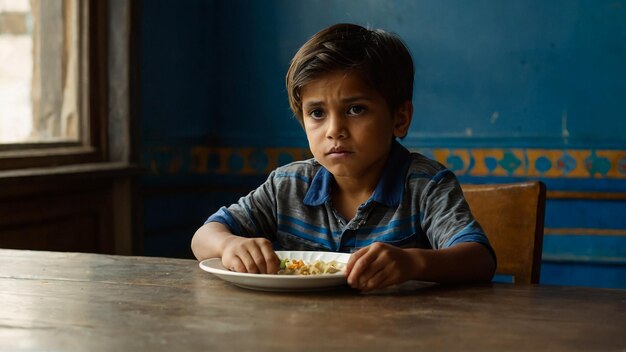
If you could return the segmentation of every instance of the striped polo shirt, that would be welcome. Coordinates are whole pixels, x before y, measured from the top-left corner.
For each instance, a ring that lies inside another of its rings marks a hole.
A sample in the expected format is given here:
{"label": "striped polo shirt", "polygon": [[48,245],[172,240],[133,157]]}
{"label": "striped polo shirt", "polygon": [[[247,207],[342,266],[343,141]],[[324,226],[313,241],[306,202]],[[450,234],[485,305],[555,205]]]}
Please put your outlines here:
{"label": "striped polo shirt", "polygon": [[417,153],[411,153],[398,142],[394,141],[390,154],[374,192],[366,202],[360,205],[353,219],[345,219],[334,209],[331,199],[331,193],[334,182],[332,174],[314,159],[294,162],[278,168],[271,173],[265,183],[229,207],[223,207],[208,218],[207,223],[214,221],[224,224],[233,234],[248,237],[265,237],[272,241],[275,249],[351,252],[376,242],[381,242],[405,248],[445,248],[461,242],[477,242],[486,246],[495,258],[494,253],[480,225],[474,220],[455,175],[439,163]]}

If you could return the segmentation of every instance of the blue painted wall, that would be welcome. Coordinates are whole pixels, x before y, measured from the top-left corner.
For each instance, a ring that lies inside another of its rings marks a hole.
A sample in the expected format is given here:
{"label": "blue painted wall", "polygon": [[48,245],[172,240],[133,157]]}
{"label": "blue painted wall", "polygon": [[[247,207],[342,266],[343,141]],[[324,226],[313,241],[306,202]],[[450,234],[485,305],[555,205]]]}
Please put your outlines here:
{"label": "blue painted wall", "polygon": [[542,282],[626,288],[626,224],[621,218],[626,208],[626,65],[626,1],[525,1],[521,2],[481,1],[258,1],[152,0],[143,2],[141,44],[142,135],[141,140],[142,161],[149,173],[143,178],[145,245],[146,255],[190,256],[189,239],[207,216],[221,205],[229,204],[259,184],[274,166],[307,156],[305,136],[289,110],[283,79],[290,59],[301,44],[319,29],[338,22],[350,22],[395,31],[407,42],[416,64],[415,109],[413,124],[404,144],[447,163],[465,182],[506,182],[527,179],[542,179],[551,191],[547,209]]}

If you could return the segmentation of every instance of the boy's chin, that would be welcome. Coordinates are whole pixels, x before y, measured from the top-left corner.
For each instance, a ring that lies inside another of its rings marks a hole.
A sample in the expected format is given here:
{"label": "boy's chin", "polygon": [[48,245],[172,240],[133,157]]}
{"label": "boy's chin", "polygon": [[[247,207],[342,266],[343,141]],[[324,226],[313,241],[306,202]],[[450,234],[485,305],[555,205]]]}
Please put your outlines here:
{"label": "boy's chin", "polygon": [[326,169],[335,177],[349,178],[350,177],[360,177],[361,173],[357,170],[353,168],[347,167],[344,165],[330,165],[329,167],[325,166]]}

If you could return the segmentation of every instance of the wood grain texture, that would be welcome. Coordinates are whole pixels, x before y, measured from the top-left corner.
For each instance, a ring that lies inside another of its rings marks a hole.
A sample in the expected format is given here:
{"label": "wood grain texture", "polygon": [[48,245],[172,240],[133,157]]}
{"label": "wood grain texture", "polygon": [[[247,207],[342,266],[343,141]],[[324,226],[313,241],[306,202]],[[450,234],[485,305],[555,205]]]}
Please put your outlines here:
{"label": "wood grain texture", "polygon": [[101,163],[40,169],[18,170],[7,172],[0,171],[0,248],[126,254],[139,253],[141,244],[137,240],[141,231],[132,229],[138,222],[138,211],[136,207],[137,195],[137,181],[140,170],[137,166],[120,163]]}
{"label": "wood grain texture", "polygon": [[473,214],[484,230],[496,254],[498,262],[496,271],[498,274],[513,275],[515,283],[539,283],[543,237],[546,193],[545,185],[541,182],[534,181],[506,184],[462,185],[463,192]]}
{"label": "wood grain texture", "polygon": [[412,349],[441,350],[623,350],[626,346],[626,291],[616,290],[528,285],[495,284],[462,286],[444,286],[415,282],[368,294],[362,294],[348,288],[312,293],[269,293],[241,289],[200,270],[194,260],[8,250],[0,250],[0,348],[8,350],[106,351],[117,350],[147,351],[172,350],[255,351],[402,351]]}

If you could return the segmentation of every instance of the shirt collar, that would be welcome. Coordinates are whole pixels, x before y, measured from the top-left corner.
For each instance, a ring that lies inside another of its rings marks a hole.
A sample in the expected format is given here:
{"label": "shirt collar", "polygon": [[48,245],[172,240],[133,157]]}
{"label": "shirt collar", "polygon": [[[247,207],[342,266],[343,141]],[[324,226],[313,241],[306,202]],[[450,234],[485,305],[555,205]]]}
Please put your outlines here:
{"label": "shirt collar", "polygon": [[[403,195],[406,173],[408,169],[410,161],[410,152],[398,142],[394,139],[389,156],[384,168],[380,179],[372,195],[366,204],[375,201],[389,207],[396,207],[400,204]],[[315,175],[307,192],[303,201],[304,205],[317,206],[324,204],[329,199],[334,179],[333,175],[326,169],[322,166]]]}

